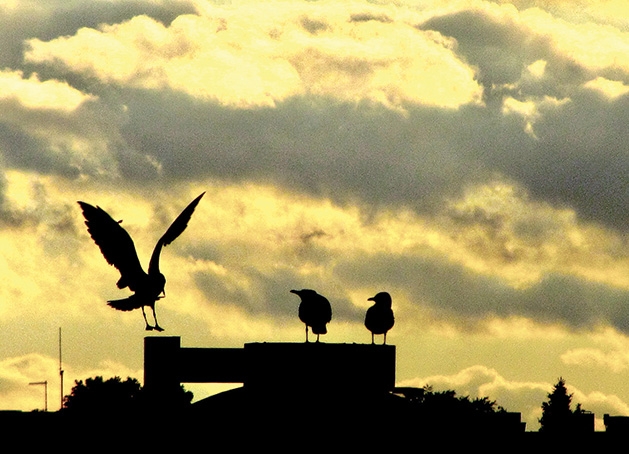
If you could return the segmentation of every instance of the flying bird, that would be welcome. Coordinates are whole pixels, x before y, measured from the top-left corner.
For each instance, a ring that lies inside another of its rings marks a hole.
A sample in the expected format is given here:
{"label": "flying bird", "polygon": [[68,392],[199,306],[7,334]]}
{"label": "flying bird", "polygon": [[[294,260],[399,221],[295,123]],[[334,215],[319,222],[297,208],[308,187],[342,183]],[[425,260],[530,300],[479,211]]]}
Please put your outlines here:
{"label": "flying bird", "polygon": [[306,342],[308,342],[308,328],[311,327],[313,334],[317,335],[317,342],[319,342],[319,335],[327,333],[326,325],[330,322],[332,315],[331,305],[325,297],[310,289],[304,289],[300,290],[290,290],[290,292],[298,295],[301,299],[298,312],[300,320],[306,325]]}
{"label": "flying bird", "polygon": [[[117,310],[130,311],[141,307],[147,330],[163,331],[157,320],[155,310],[155,302],[165,296],[165,276],[159,271],[159,261],[162,247],[170,244],[185,230],[198,203],[205,193],[205,191],[196,198],[183,210],[158,241],[153,251],[149,264],[148,273],[144,271],[140,263],[132,238],[124,228],[120,225],[122,221],[116,221],[102,209],[81,201],[78,202],[82,210],[87,230],[109,264],[117,268],[121,276],[116,286],[120,289],[127,287],[135,293],[126,298],[108,301],[108,305]],[[153,313],[154,325],[150,325],[146,316],[145,307],[150,307]]]}
{"label": "flying bird", "polygon": [[387,332],[394,326],[394,315],[392,309],[392,300],[390,294],[387,292],[378,292],[375,296],[368,299],[368,301],[374,301],[374,305],[367,309],[365,320],[365,326],[372,334],[372,344],[374,344],[374,334],[384,334],[384,340],[383,345],[386,344],[386,338]]}

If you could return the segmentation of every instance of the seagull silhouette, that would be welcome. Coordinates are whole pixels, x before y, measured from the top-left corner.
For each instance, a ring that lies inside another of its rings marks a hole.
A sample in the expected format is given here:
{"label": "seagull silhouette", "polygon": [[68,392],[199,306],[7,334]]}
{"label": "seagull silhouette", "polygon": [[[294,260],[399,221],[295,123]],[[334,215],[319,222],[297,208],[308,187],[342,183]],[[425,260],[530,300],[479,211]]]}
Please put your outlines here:
{"label": "seagull silhouette", "polygon": [[306,342],[308,342],[308,327],[312,327],[312,332],[317,335],[317,342],[319,342],[319,335],[327,333],[326,324],[331,321],[332,313],[331,306],[327,298],[310,289],[304,289],[300,290],[290,290],[290,292],[298,295],[301,299],[298,312],[300,320],[306,325]]}
{"label": "seagull silhouette", "polygon": [[[165,296],[165,276],[159,271],[159,261],[162,247],[170,244],[185,230],[198,203],[205,193],[204,191],[185,208],[170,226],[156,244],[151,257],[147,274],[142,268],[132,238],[124,228],[120,225],[122,221],[116,221],[102,209],[81,201],[78,202],[82,210],[87,230],[109,264],[117,268],[121,275],[116,286],[121,289],[127,287],[135,293],[127,298],[108,301],[108,305],[116,310],[129,311],[141,308],[146,325],[146,330],[164,331],[157,322],[155,311],[155,302]],[[154,327],[148,323],[144,307],[152,308]]]}
{"label": "seagull silhouette", "polygon": [[381,292],[372,297],[367,300],[376,303],[367,310],[365,318],[365,326],[372,334],[372,344],[374,344],[374,334],[384,334],[384,340],[383,345],[386,344],[386,338],[387,332],[394,326],[394,315],[391,307],[392,301],[390,294],[386,292]]}

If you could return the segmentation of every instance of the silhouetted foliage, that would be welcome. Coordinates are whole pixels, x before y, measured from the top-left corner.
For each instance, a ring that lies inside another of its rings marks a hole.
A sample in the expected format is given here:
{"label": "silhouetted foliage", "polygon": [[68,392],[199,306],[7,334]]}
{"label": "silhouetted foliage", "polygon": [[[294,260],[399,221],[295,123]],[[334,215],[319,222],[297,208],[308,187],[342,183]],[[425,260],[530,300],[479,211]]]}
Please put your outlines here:
{"label": "silhouetted foliage", "polygon": [[457,396],[455,390],[450,390],[438,392],[434,392],[429,386],[423,388],[423,395],[415,399],[418,405],[435,413],[439,413],[469,416],[483,414],[491,414],[505,411],[503,407],[497,406],[496,401],[492,401],[487,397],[470,399],[470,396]]}
{"label": "silhouetted foliage", "polygon": [[106,413],[119,412],[138,411],[141,403],[141,385],[137,380],[129,377],[123,382],[120,377],[114,377],[103,381],[102,375],[97,377],[85,379],[85,383],[81,380],[76,381],[70,395],[65,396],[64,401],[64,411],[75,413],[85,413],[102,412]]}
{"label": "silhouetted foliage", "polygon": [[[98,414],[105,415],[118,414],[130,416],[143,412],[151,411],[157,406],[148,400],[138,380],[130,377],[123,381],[120,377],[115,377],[104,380],[102,376],[86,379],[85,383],[81,380],[77,380],[69,395],[64,396],[64,406],[63,411],[68,414],[77,415],[87,414],[94,415]],[[193,396],[192,392],[186,391],[182,385],[178,393],[170,402],[175,402],[178,407],[186,407],[191,403]]]}
{"label": "silhouetted foliage", "polygon": [[571,405],[573,394],[569,394],[565,385],[565,380],[560,377],[558,381],[554,386],[552,392],[547,395],[548,400],[542,403],[542,416],[539,420],[541,425],[540,432],[553,433],[563,433],[575,430],[577,426],[575,423],[575,415],[580,415],[586,412],[582,408],[580,403],[578,403],[575,410],[571,410]]}
{"label": "silhouetted foliage", "polygon": [[458,396],[454,390],[436,392],[429,386],[422,388],[405,388],[403,392],[407,405],[406,419],[415,425],[419,425],[429,432],[437,431],[441,432],[454,430],[458,431],[493,430],[499,430],[502,424],[501,415],[508,415],[506,410],[487,397],[477,398],[472,399],[468,396]]}

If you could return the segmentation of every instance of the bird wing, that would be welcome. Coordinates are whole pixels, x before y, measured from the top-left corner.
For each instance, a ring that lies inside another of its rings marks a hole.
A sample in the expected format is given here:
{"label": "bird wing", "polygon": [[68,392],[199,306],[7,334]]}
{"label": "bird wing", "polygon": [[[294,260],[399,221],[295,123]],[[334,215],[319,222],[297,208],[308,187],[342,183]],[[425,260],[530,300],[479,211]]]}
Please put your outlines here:
{"label": "bird wing", "polygon": [[377,308],[375,305],[368,308],[366,312],[364,324],[368,330],[375,334],[378,330],[377,325],[378,321]]}
{"label": "bird wing", "polygon": [[117,310],[124,311],[129,311],[140,308],[143,306],[148,305],[146,300],[143,300],[139,298],[137,293],[135,293],[124,299],[111,300],[106,303],[111,307]]}
{"label": "bird wing", "polygon": [[157,243],[152,254],[149,266],[148,274],[151,275],[155,273],[159,273],[159,257],[161,252],[162,246],[166,246],[173,242],[186,228],[197,205],[205,193],[204,191],[192,201],[179,215],[173,222]]}
{"label": "bird wing", "polygon": [[313,296],[313,303],[310,322],[310,325],[314,334],[326,334],[327,330],[326,325],[331,321],[332,313],[331,306],[328,299],[322,295],[316,293]]}
{"label": "bird wing", "polygon": [[365,325],[368,330],[375,334],[383,334],[390,330],[394,325],[394,317],[393,312],[390,308],[374,305],[367,309],[365,320]]}
{"label": "bird wing", "polygon": [[331,320],[332,316],[332,312],[331,305],[328,299],[322,295],[318,295],[320,299],[320,313],[321,321],[325,323],[329,323]]}
{"label": "bird wing", "polygon": [[94,241],[99,247],[107,262],[117,268],[122,276],[116,285],[120,288],[128,287],[134,292],[138,286],[138,282],[146,276],[139,261],[133,240],[125,229],[98,206],[95,207],[87,203],[79,201],[88,231]]}

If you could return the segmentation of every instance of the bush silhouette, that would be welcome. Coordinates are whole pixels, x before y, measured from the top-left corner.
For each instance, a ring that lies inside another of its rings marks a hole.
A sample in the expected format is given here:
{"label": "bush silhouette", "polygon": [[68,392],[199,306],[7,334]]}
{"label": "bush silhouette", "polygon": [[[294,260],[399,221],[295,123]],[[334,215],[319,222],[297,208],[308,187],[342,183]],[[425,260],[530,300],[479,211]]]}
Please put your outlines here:
{"label": "bush silhouette", "polygon": [[[70,415],[83,415],[83,414],[108,416],[113,414],[131,416],[152,411],[159,405],[150,401],[137,379],[129,377],[124,381],[118,376],[104,380],[101,375],[84,380],[77,380],[69,395],[64,396],[63,412]],[[181,386],[178,393],[168,402],[180,408],[188,406],[193,398],[192,393]]]}

